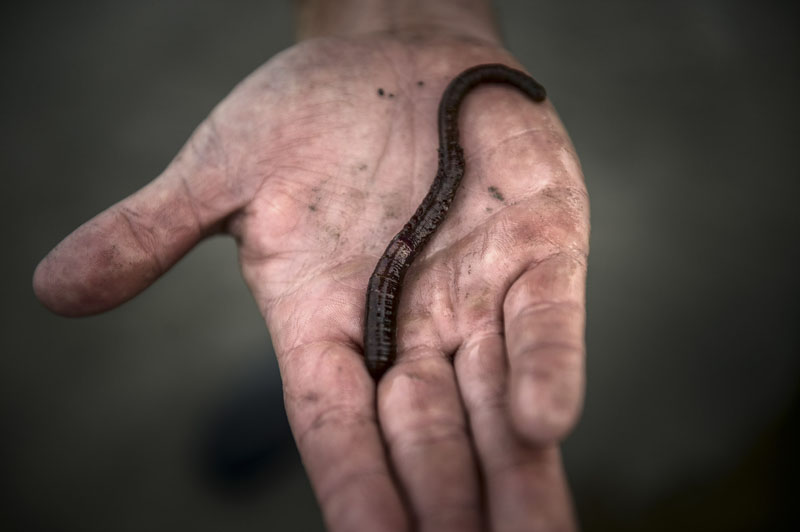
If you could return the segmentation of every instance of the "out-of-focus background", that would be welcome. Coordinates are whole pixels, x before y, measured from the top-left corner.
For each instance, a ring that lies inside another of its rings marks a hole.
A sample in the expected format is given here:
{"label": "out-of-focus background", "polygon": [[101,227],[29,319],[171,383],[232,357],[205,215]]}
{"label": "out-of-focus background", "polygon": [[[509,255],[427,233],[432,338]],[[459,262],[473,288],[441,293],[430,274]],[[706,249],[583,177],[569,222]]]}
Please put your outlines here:
{"label": "out-of-focus background", "polygon": [[[586,530],[756,530],[789,528],[797,523],[798,481],[798,357],[799,117],[798,4],[790,2],[577,2],[497,1],[497,13],[509,48],[546,85],[581,155],[594,210],[588,293],[588,396],[583,420],[565,446],[565,460],[581,520]],[[74,321],[50,315],[33,298],[29,281],[36,262],[71,229],[156,176],[207,112],[256,66],[293,42],[291,5],[287,2],[186,2],[37,2],[6,4],[0,8],[0,194],[3,237],[0,378],[0,530],[116,531],[321,530],[321,518],[284,419],[279,379],[267,331],[239,275],[233,241],[220,237],[205,242],[145,293],[112,313]]]}

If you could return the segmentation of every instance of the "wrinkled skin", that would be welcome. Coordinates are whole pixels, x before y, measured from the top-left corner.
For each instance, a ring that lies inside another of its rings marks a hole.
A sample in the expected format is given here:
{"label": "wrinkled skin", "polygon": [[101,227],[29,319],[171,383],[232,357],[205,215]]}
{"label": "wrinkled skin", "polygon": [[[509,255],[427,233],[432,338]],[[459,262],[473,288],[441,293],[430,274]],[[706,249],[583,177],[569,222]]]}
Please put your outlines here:
{"label": "wrinkled skin", "polygon": [[44,259],[34,275],[34,291],[51,310],[70,316],[106,311],[139,293],[205,236],[222,230],[237,238],[242,272],[269,327],[280,364],[290,425],[330,530],[568,530],[575,526],[557,445],[579,416],[584,376],[584,290],[588,241],[588,201],[575,152],[549,101],[537,105],[510,86],[483,86],[470,93],[461,108],[460,125],[468,170],[449,214],[406,277],[399,315],[398,360],[375,388],[361,356],[366,282],[383,248],[413,212],[430,185],[436,170],[436,110],[445,84],[466,67],[493,61],[520,67],[506,52],[487,43],[415,34],[306,41],[273,58],[241,83],[204,121],[168,168],[155,181],[77,229]]}

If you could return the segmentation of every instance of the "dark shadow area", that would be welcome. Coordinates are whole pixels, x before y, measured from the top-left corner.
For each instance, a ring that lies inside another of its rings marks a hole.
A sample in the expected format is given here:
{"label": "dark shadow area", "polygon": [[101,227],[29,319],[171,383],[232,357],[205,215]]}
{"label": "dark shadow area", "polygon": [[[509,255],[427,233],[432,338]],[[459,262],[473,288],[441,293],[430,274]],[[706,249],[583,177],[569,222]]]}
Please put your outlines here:
{"label": "dark shadow area", "polygon": [[284,410],[281,383],[274,369],[265,363],[248,369],[228,391],[230,396],[220,398],[222,403],[210,414],[208,426],[201,432],[199,440],[199,468],[214,490],[224,496],[245,498],[260,491],[273,476],[275,471],[282,472],[286,469],[286,460],[300,463]]}

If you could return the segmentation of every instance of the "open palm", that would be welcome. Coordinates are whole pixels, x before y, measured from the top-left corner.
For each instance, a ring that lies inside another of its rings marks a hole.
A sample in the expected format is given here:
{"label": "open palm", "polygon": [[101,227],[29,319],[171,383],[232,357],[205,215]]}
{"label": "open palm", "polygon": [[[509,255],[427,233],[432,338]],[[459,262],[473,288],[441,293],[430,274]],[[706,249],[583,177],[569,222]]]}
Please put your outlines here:
{"label": "open palm", "polygon": [[335,530],[391,530],[412,527],[435,530],[570,528],[572,521],[557,445],[579,414],[583,384],[584,281],[588,246],[588,202],[575,152],[550,103],[537,104],[507,85],[476,88],[461,106],[460,121],[467,172],[449,214],[406,277],[398,319],[398,360],[375,388],[361,356],[366,282],[386,244],[407,220],[429,188],[436,170],[436,109],[445,84],[463,69],[483,62],[515,63],[502,49],[473,40],[373,37],[306,41],[278,55],[245,80],[210,114],[161,177],[79,228],[42,260],[33,280],[38,297],[54,311],[71,316],[98,312],[120,304],[145,288],[207,234],[225,230],[237,239],[242,270],[269,328],[280,364],[289,421],[328,525]]}

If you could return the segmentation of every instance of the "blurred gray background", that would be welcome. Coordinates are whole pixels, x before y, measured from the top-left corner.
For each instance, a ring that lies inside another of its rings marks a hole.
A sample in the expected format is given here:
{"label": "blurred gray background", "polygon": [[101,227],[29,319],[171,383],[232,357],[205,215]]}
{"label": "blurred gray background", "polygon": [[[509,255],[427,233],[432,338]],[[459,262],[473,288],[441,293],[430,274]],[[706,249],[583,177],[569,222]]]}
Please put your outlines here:
{"label": "blurred gray background", "polygon": [[[565,446],[565,460],[581,520],[587,530],[727,530],[788,529],[798,520],[790,505],[798,501],[798,248],[798,13],[797,2],[579,2],[506,0],[495,3],[507,45],[548,89],[581,155],[594,210],[588,293],[588,396],[583,420]],[[74,227],[158,175],[200,120],[245,74],[293,42],[291,5],[287,2],[187,2],[51,2],[6,4],[1,8],[0,157],[3,238],[0,379],[0,529],[79,531],[193,531],[320,530],[321,519],[286,426],[279,381],[267,331],[239,275],[233,241],[219,236],[202,244],[144,294],[110,314],[72,321],[50,315],[33,298],[29,282],[36,262]]]}

